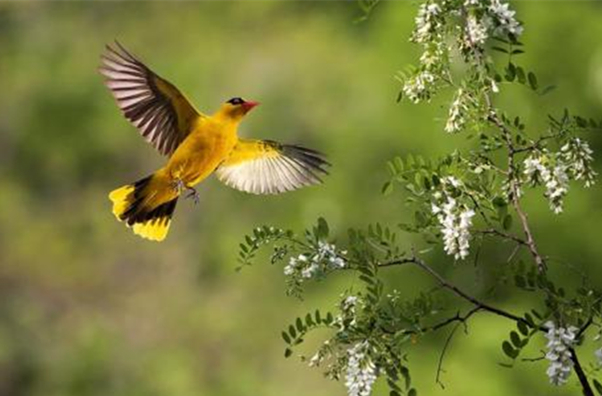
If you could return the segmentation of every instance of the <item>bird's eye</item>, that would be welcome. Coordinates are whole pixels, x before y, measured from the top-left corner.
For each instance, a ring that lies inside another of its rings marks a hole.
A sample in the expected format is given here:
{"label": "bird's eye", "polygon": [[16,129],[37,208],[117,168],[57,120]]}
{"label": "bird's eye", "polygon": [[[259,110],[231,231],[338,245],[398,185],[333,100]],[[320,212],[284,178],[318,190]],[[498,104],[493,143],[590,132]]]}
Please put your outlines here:
{"label": "bird's eye", "polygon": [[236,97],[231,99],[226,103],[229,103],[233,105],[240,105],[244,103],[244,101],[243,99],[239,97]]}

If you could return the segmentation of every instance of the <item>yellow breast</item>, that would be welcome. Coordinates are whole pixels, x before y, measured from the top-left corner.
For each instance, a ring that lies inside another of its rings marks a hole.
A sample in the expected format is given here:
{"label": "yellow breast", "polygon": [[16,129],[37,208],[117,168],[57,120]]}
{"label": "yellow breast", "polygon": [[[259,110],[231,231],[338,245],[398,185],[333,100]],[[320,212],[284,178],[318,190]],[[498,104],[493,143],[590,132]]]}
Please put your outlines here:
{"label": "yellow breast", "polygon": [[166,167],[169,173],[174,179],[178,179],[190,186],[195,185],[211,174],[224,159],[228,157],[237,142],[236,125],[228,123],[218,122],[210,118],[205,118],[198,121],[193,130],[172,155]]}

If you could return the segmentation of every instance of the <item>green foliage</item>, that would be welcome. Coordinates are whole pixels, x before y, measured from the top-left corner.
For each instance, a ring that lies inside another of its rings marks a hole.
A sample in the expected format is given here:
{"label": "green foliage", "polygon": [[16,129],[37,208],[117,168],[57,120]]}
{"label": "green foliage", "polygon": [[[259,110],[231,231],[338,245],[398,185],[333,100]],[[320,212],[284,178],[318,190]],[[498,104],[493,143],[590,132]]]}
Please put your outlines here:
{"label": "green foliage", "polygon": [[[562,213],[570,181],[581,181],[587,188],[593,184],[597,175],[592,166],[592,150],[580,134],[599,127],[601,123],[564,112],[561,117],[548,116],[546,132],[540,132],[519,115],[509,115],[495,106],[494,101],[499,91],[513,85],[526,88],[538,97],[550,92],[553,85],[543,86],[536,74],[515,59],[525,53],[524,44],[518,40],[523,28],[507,7],[496,2],[429,1],[420,5],[412,40],[424,50],[418,65],[398,74],[402,85],[400,97],[415,103],[427,102],[446,89],[454,90],[444,131],[451,134],[464,133],[471,144],[468,150],[456,150],[437,159],[427,159],[419,155],[399,156],[388,162],[389,178],[382,186],[381,193],[388,196],[398,189],[404,193],[404,202],[414,213],[395,228],[376,223],[365,230],[351,228],[346,243],[338,241],[336,246],[329,241],[329,226],[322,217],[295,246],[289,245],[277,261],[287,262],[284,271],[289,285],[294,285],[295,294],[301,294],[305,281],[325,278],[335,271],[351,272],[361,285],[361,290],[349,289],[340,296],[339,310],[327,324],[334,333],[322,346],[309,364],[315,366],[327,360],[326,374],[335,380],[345,375],[349,395],[355,395],[358,388],[369,394],[375,372],[386,379],[392,395],[415,395],[405,363],[413,340],[456,323],[444,346],[437,370],[438,383],[443,357],[458,325],[467,323],[473,314],[484,311],[509,319],[514,327],[501,342],[501,351],[511,361],[500,364],[511,368],[542,333],[547,333],[550,368],[547,372],[552,384],[561,385],[568,379],[565,373],[575,369],[584,393],[590,396],[591,387],[572,350],[595,319],[600,317],[601,291],[589,285],[586,278],[575,271],[581,285],[569,293],[547,274],[547,257],[540,252],[522,203],[524,196],[541,185],[545,188],[544,196],[553,214]],[[490,305],[467,293],[438,274],[422,257],[430,249],[419,251],[405,246],[397,232],[417,233],[427,245],[442,245],[443,251],[457,263],[472,257],[476,271],[489,271],[484,261],[497,250],[506,250],[506,265],[494,287],[498,292],[535,294],[532,307],[522,317]],[[387,293],[384,273],[389,267],[418,266],[442,287],[473,307],[464,315],[450,315],[450,309],[440,304],[432,290],[423,291],[413,298],[402,297],[396,288]],[[287,357],[318,324],[297,318],[283,333]],[[489,55],[488,51],[504,55],[504,62]],[[485,243],[490,238],[498,242],[495,247]],[[400,386],[400,377],[405,377],[405,387]]]}

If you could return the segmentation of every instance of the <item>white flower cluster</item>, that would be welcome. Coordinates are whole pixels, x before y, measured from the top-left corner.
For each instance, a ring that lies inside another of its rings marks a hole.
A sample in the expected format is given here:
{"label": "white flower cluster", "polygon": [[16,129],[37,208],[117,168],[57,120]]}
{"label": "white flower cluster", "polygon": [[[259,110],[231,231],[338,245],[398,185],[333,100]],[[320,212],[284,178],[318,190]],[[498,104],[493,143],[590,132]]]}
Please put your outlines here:
{"label": "white flower cluster", "polygon": [[330,348],[331,350],[330,340],[326,340],[314,355],[309,359],[308,366],[311,367],[316,367],[320,365],[330,354],[331,352]]}
{"label": "white flower cluster", "polygon": [[[299,272],[302,278],[309,279],[324,269],[340,269],[345,267],[345,260],[337,253],[336,246],[323,241],[319,241],[315,253],[310,257],[304,254],[300,254],[299,256],[290,258],[288,263],[284,269],[284,275],[289,276]],[[346,252],[342,250],[341,254],[346,254]],[[323,268],[322,264],[325,264],[327,268]]]}
{"label": "white flower cluster", "polygon": [[345,330],[348,326],[355,326],[357,322],[356,310],[357,306],[363,301],[359,297],[352,295],[350,295],[341,301],[340,308],[341,314],[336,316],[335,321],[336,323],[341,330]]}
{"label": "white flower cluster", "polygon": [[567,328],[557,327],[553,322],[549,321],[544,325],[548,330],[546,336],[548,340],[546,358],[550,363],[546,372],[552,384],[559,386],[566,383],[571,372],[573,365],[571,358],[571,354],[569,349],[573,346],[576,340],[576,335],[578,328],[571,326]]}
{"label": "white flower cluster", "polygon": [[[532,155],[525,159],[524,164],[524,173],[529,183],[533,185],[540,184],[544,184],[546,188],[545,197],[548,198],[550,209],[556,214],[563,212],[563,200],[568,191],[568,186],[569,178],[567,172],[568,167],[561,158],[557,156],[552,157],[545,153],[539,156]],[[555,161],[551,161],[551,158],[555,158]]]}
{"label": "white flower cluster", "polygon": [[523,28],[515,18],[516,11],[509,9],[509,4],[503,3],[499,0],[491,0],[491,4],[488,8],[491,15],[497,23],[497,27],[494,34],[501,35],[506,33],[511,34],[517,37],[521,35],[523,31]]}
{"label": "white flower cluster", "polygon": [[373,384],[377,378],[377,369],[369,354],[370,347],[368,341],[363,341],[357,343],[347,350],[348,358],[346,374],[346,380],[345,384],[348,391],[348,396],[370,396]]}
{"label": "white flower cluster", "polygon": [[441,7],[436,3],[427,1],[420,6],[418,13],[415,19],[416,26],[412,38],[413,41],[417,43],[425,43],[432,40],[441,24],[438,17],[441,13]]}
{"label": "white flower cluster", "polygon": [[[466,258],[469,254],[470,241],[471,237],[470,233],[470,229],[475,212],[471,209],[462,204],[459,204],[455,198],[446,194],[438,193],[433,194],[436,201],[431,208],[433,214],[436,215],[441,227],[441,231],[443,235],[444,249],[448,255],[453,255],[456,260]],[[455,188],[459,187],[462,183],[457,179],[452,177],[442,178],[443,186],[449,185]]]}
{"label": "white flower cluster", "polygon": [[488,32],[491,26],[491,22],[490,18],[486,16],[481,20],[477,19],[477,18],[473,13],[467,17],[466,24],[466,37],[464,41],[464,44],[469,47],[482,47],[485,43],[489,36]]}
{"label": "white flower cluster", "polygon": [[465,115],[468,108],[467,103],[466,92],[461,88],[459,88],[449,110],[448,120],[447,120],[445,128],[444,128],[447,133],[454,133],[460,131],[464,126],[466,122]]}
{"label": "white flower cluster", "polygon": [[570,173],[575,180],[583,180],[587,188],[594,184],[597,173],[593,170],[591,165],[593,161],[593,151],[587,142],[577,138],[571,138],[561,149],[561,153],[565,162],[570,165]]}
{"label": "white flower cluster", "polygon": [[425,70],[431,70],[435,69],[441,63],[444,58],[446,51],[446,47],[444,43],[439,41],[435,42],[431,42],[424,45],[424,50],[420,58],[420,63]]}
{"label": "white flower cluster", "polygon": [[427,70],[425,70],[407,79],[404,84],[402,90],[403,94],[410,100],[415,103],[419,103],[421,100],[425,100],[430,98],[432,90],[435,84],[436,78],[434,74]]}

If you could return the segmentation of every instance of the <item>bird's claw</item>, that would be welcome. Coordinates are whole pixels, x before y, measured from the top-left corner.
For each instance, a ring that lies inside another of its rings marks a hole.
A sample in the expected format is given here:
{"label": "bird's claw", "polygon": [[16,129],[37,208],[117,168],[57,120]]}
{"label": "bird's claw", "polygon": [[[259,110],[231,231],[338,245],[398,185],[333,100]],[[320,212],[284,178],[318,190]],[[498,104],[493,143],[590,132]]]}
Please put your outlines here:
{"label": "bird's claw", "polygon": [[188,193],[186,196],[186,198],[192,198],[194,202],[195,205],[199,203],[200,199],[198,192],[194,188],[190,187],[186,187],[189,192]]}

